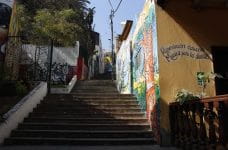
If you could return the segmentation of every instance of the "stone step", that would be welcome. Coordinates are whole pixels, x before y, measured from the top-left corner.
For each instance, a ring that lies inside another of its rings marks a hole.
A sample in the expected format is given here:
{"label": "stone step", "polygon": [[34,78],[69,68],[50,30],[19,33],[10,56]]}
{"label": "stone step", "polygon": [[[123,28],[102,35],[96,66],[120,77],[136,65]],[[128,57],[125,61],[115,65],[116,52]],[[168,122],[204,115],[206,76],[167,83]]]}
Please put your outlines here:
{"label": "stone step", "polygon": [[138,104],[138,102],[134,100],[127,100],[129,99],[123,100],[124,99],[120,100],[119,99],[115,100],[109,100],[103,99],[105,100],[95,99],[87,99],[89,100],[85,99],[87,100],[80,100],[68,101],[52,100],[46,100],[42,102],[42,105],[70,105],[74,106],[79,105],[133,105]]}
{"label": "stone step", "polygon": [[138,113],[109,113],[111,114],[105,113],[107,114],[103,113],[98,114],[90,113],[86,113],[88,112],[82,113],[49,113],[51,112],[47,113],[42,113],[43,112],[39,113],[32,113],[28,116],[33,117],[43,117],[50,116],[56,118],[80,118],[84,117],[89,118],[114,118],[112,119],[118,118],[122,118],[139,117],[145,117],[145,113],[140,113],[142,112]]}
{"label": "stone step", "polygon": [[61,95],[63,94],[55,95],[49,95],[44,99],[58,99],[62,100],[60,99],[68,100],[78,98],[92,98],[90,99],[97,98],[102,98],[113,99],[120,98],[118,99],[131,98],[136,99],[136,97],[131,94],[123,94],[108,92],[103,93],[99,93],[93,92],[95,93],[89,92],[91,93],[79,93],[71,94]]}
{"label": "stone step", "polygon": [[108,138],[110,139],[104,138],[80,138],[76,139],[74,138],[45,138],[39,137],[41,138],[22,137],[17,137],[13,138],[10,138],[6,140],[4,144],[7,145],[148,145],[155,144],[155,142],[153,139],[149,138]]}
{"label": "stone step", "polygon": [[88,81],[77,81],[75,86],[115,86],[115,82],[114,82],[110,80],[90,80]]}
{"label": "stone step", "polygon": [[129,124],[125,125],[115,124],[82,124],[64,123],[26,123],[26,122],[18,126],[18,130],[55,130],[64,130],[62,129],[71,130],[91,130],[89,131],[98,130],[135,130],[150,130],[150,128],[149,124]]}
{"label": "stone step", "polygon": [[139,123],[144,124],[148,123],[147,119],[145,118],[125,118],[123,119],[119,118],[112,119],[114,118],[62,118],[44,117],[30,117],[25,119],[24,122],[44,122],[61,123],[61,122],[68,123],[84,123],[82,124],[89,123],[93,123],[95,122],[101,124],[107,123],[110,124],[124,124]]}
{"label": "stone step", "polygon": [[97,96],[104,97],[119,98],[135,98],[135,96],[131,94],[122,94],[110,92],[99,93],[93,92],[95,93],[89,92],[91,93],[72,93],[70,94],[74,96],[72,97],[77,97],[82,96],[80,97],[86,96],[84,97],[92,96],[96,97]]}
{"label": "stone step", "polygon": [[59,113],[57,112],[62,113],[60,112],[67,113],[83,113],[85,112],[97,114],[102,113],[100,114],[104,113],[106,114],[107,113],[122,113],[129,112],[127,113],[141,112],[141,109],[139,108],[128,108],[126,107],[125,109],[115,108],[105,108],[101,109],[89,108],[73,108],[69,109],[65,107],[66,108],[62,107],[64,108],[57,108],[53,107],[51,108],[41,108],[43,109],[38,108],[34,110],[34,112],[38,112],[42,113],[40,112],[50,113],[48,112],[53,113],[51,112],[55,113]]}
{"label": "stone step", "polygon": [[110,108],[114,108],[118,109],[116,108],[123,109],[127,108],[134,109],[140,109],[140,106],[137,104],[132,104],[134,105],[130,104],[131,105],[123,104],[89,104],[91,105],[84,103],[83,103],[75,105],[75,103],[61,104],[55,103],[57,104],[53,103],[51,108],[50,105],[46,104],[42,104],[44,103],[40,104],[39,104],[36,109],[60,109],[58,108],[67,109],[80,109],[78,108],[85,109],[99,109]]}
{"label": "stone step", "polygon": [[112,101],[121,100],[121,101],[128,100],[132,100],[136,101],[136,98],[134,97],[109,97],[105,96],[107,97],[96,96],[92,97],[93,96],[75,96],[72,98],[45,98],[43,102],[49,101],[53,101],[72,102],[78,101],[89,100],[93,101],[98,100],[108,101]]}
{"label": "stone step", "polygon": [[113,81],[109,80],[94,80],[92,81],[78,81],[70,94],[53,94],[49,95],[35,108],[18,128],[12,132],[11,137],[5,140],[5,145],[38,145],[42,144],[47,145],[139,145],[154,144],[153,135],[149,124],[144,111],[143,113],[134,95],[130,94],[119,94]]}
{"label": "stone step", "polygon": [[107,89],[112,90],[116,90],[117,88],[113,86],[105,86],[107,85],[101,86],[95,86],[97,85],[91,86],[92,85],[88,86],[89,85],[81,86],[77,86],[77,85],[71,90],[73,91],[79,89],[83,90],[81,89],[89,90],[98,90],[96,89],[109,90]]}
{"label": "stone step", "polygon": [[11,137],[23,137],[40,138],[38,137],[47,138],[76,138],[74,139],[83,138],[135,138],[139,137],[144,138],[151,138],[152,140],[153,136],[152,131],[143,131],[133,130],[117,131],[119,130],[113,131],[105,131],[107,130],[102,131],[78,130],[15,130],[11,135]]}
{"label": "stone step", "polygon": [[92,89],[94,90],[88,89],[75,89],[71,91],[71,94],[82,93],[102,93],[100,94],[104,93],[108,93],[106,92],[111,93],[118,93],[117,89]]}

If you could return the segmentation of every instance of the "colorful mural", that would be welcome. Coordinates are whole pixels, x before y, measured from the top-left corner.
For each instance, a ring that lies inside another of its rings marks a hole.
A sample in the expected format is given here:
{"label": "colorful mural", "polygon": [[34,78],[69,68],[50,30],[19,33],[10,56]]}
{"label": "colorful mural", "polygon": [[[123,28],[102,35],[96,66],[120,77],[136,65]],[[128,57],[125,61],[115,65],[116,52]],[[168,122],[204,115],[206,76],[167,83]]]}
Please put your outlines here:
{"label": "colorful mural", "polygon": [[159,105],[160,91],[158,82],[159,76],[158,60],[157,39],[156,21],[155,10],[155,6],[154,1],[147,0],[144,8],[139,18],[133,38],[133,91],[137,98],[137,99],[143,110],[147,111],[147,117],[151,122],[151,126],[154,132],[156,138],[159,143],[160,139],[159,116]]}
{"label": "colorful mural", "polygon": [[130,41],[131,37],[128,37],[128,39],[122,43],[121,47],[117,54],[116,61],[116,65],[117,83],[117,87],[120,92],[124,94],[128,94],[131,93],[131,69],[130,62],[131,64],[130,57],[131,43]]}
{"label": "colorful mural", "polygon": [[15,0],[0,0],[0,66],[2,62],[3,64],[5,53],[5,44],[7,40],[9,27],[10,25],[10,21],[12,9],[14,1]]}

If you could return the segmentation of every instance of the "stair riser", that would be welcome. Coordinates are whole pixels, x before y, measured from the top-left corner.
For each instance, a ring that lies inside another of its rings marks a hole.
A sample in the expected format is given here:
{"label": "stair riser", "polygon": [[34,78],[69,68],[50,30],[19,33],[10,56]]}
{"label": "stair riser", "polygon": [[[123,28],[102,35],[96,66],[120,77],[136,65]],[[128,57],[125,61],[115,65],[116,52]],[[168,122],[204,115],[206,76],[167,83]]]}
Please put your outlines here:
{"label": "stair riser", "polygon": [[111,88],[116,89],[116,86],[114,85],[109,84],[105,85],[107,84],[102,85],[102,82],[99,86],[95,85],[80,85],[76,84],[76,86],[72,89],[100,89]]}
{"label": "stair riser", "polygon": [[123,104],[128,105],[134,105],[138,104],[137,101],[131,101],[127,100],[119,101],[120,100],[116,101],[112,101],[98,100],[91,101],[93,100],[87,100],[83,101],[76,101],[72,102],[56,101],[46,101],[42,102],[42,105],[57,105],[55,104],[60,105],[64,105],[62,106],[67,105],[65,106],[69,105],[73,106],[74,104],[75,106],[84,104],[89,105],[89,104],[94,105],[99,105],[97,104],[101,105],[103,104],[104,105],[112,104],[115,105],[115,104],[118,105],[118,104],[123,105],[121,104],[125,105]]}
{"label": "stair riser", "polygon": [[111,97],[116,98],[134,98],[134,96],[130,95],[121,95],[117,93],[107,92],[107,91],[103,93],[98,93],[94,92],[93,94],[93,92],[79,93],[72,93],[74,98],[75,97],[78,98],[76,97],[81,97],[85,96],[83,97],[90,97],[88,96],[93,97],[95,96],[96,97],[101,96],[99,97],[104,97],[104,98],[108,97],[113,98]]}
{"label": "stair riser", "polygon": [[62,99],[58,98],[54,99],[45,99],[44,98],[43,103],[48,102],[67,102],[72,103],[79,102],[83,103],[82,102],[86,103],[88,101],[136,101],[137,103],[137,99],[135,98],[131,98],[125,97],[127,98],[111,97],[92,97],[90,96],[84,97],[78,96],[80,97],[76,97],[71,99]]}
{"label": "stair riser", "polygon": [[80,82],[80,81],[76,83],[75,87],[82,86],[110,86],[115,87],[115,84],[111,81],[107,81],[109,82],[105,81],[104,82],[102,81],[98,81],[94,82],[88,81],[90,82]]}
{"label": "stair riser", "polygon": [[28,116],[33,117],[45,117],[49,116],[50,118],[50,116],[54,118],[125,118],[138,117],[136,118],[140,117],[144,118],[146,116],[143,114],[60,114],[48,113],[50,114],[46,113],[33,113]]}
{"label": "stair riser", "polygon": [[88,89],[75,89],[71,91],[72,94],[83,93],[108,93],[106,92],[111,93],[119,92],[115,89],[96,89],[92,90]]}
{"label": "stair riser", "polygon": [[85,146],[94,145],[151,145],[155,143],[152,139],[144,140],[130,140],[114,141],[116,140],[110,141],[104,141],[100,140],[94,141],[89,141],[85,140],[81,141],[73,140],[49,140],[44,138],[39,140],[29,139],[10,139],[6,140],[5,145],[87,145]]}
{"label": "stair riser", "polygon": [[106,124],[104,123],[111,124],[123,124],[121,125],[127,124],[131,124],[135,123],[140,124],[146,124],[147,122],[147,120],[145,119],[141,119],[135,120],[137,119],[133,120],[134,119],[130,120],[110,120],[112,119],[107,120],[103,119],[104,120],[91,120],[87,119],[89,120],[76,119],[72,120],[74,119],[69,120],[65,119],[37,119],[38,118],[32,119],[33,118],[29,119],[25,119],[24,122],[26,123],[30,123],[28,122],[33,123],[37,122],[41,123],[44,122],[49,123],[47,122],[54,123],[63,123],[61,122],[68,123],[75,123],[80,124],[78,123],[87,124],[93,124],[95,122],[99,124]]}
{"label": "stair riser", "polygon": [[123,109],[99,109],[101,110],[95,109],[58,109],[54,108],[56,109],[38,109],[34,110],[35,114],[36,112],[39,113],[43,113],[41,112],[48,113],[60,113],[64,112],[69,114],[70,113],[85,113],[85,112],[93,114],[100,114],[98,113],[102,114],[105,113],[103,114],[110,113],[140,113],[141,111],[141,109],[131,109],[127,108]]}
{"label": "stair riser", "polygon": [[50,131],[38,132],[24,132],[23,130],[21,131],[17,130],[19,131],[14,131],[11,135],[11,137],[31,137],[40,138],[38,137],[47,138],[76,138],[74,139],[83,138],[139,138],[137,137],[146,138],[151,138],[152,140],[152,133],[148,132],[138,133],[103,133],[83,133],[85,132],[79,133],[73,133],[75,132],[68,133],[48,132]]}
{"label": "stair riser", "polygon": [[100,125],[96,126],[86,125],[76,125],[78,126],[70,125],[27,125],[23,124],[18,127],[18,130],[22,129],[33,130],[39,129],[40,130],[61,130],[65,129],[70,130],[88,130],[92,131],[97,130],[108,130],[106,129],[113,130],[148,130],[151,128],[148,126],[142,126],[138,125],[132,126],[125,125],[121,126],[122,125],[114,126],[116,125],[110,126]]}
{"label": "stair riser", "polygon": [[105,100],[137,100],[136,97],[126,96],[113,95],[108,93],[104,94],[100,94],[98,93],[94,94],[88,93],[84,93],[80,94],[75,94],[74,96],[70,97],[63,98],[59,97],[55,97],[45,98],[44,101],[75,101],[80,99],[84,100],[88,100],[88,99],[92,100],[96,100],[100,99]]}
{"label": "stair riser", "polygon": [[140,106],[138,105],[90,105],[86,104],[76,105],[77,106],[73,105],[55,105],[51,107],[47,105],[41,105],[43,104],[39,105],[36,109],[43,110],[52,110],[59,109],[63,110],[76,109],[140,109]]}
{"label": "stair riser", "polygon": [[116,87],[110,86],[79,86],[77,87],[78,86],[74,87],[72,91],[77,90],[113,90],[117,91]]}

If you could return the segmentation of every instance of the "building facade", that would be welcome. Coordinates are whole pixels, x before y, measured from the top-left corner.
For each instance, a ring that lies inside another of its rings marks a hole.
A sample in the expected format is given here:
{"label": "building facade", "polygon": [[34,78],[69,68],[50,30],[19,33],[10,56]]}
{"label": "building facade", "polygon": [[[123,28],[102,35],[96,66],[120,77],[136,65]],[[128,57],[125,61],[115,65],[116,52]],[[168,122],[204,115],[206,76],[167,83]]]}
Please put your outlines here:
{"label": "building facade", "polygon": [[[170,131],[169,108],[169,104],[173,102],[178,92],[183,89],[196,95],[207,97],[228,93],[227,87],[227,67],[224,67],[227,61],[228,53],[228,32],[227,28],[228,24],[228,10],[225,1],[201,1],[177,0],[173,1],[169,0],[163,1],[146,0],[144,7],[138,18],[135,29],[133,29],[133,35],[127,39],[131,41],[130,46],[132,50],[132,58],[131,56],[132,65],[131,76],[133,92],[136,96],[143,109],[146,113],[149,121],[151,122],[151,126],[154,131],[157,141],[167,145],[170,141]],[[218,73],[224,77],[221,79],[210,80],[203,88],[199,80],[199,74],[209,74]],[[119,51],[119,56],[125,44],[123,42]],[[125,84],[123,79],[118,85]],[[121,72],[116,76],[121,79]],[[128,58],[121,60],[126,62]],[[118,61],[118,53],[117,58]]]}

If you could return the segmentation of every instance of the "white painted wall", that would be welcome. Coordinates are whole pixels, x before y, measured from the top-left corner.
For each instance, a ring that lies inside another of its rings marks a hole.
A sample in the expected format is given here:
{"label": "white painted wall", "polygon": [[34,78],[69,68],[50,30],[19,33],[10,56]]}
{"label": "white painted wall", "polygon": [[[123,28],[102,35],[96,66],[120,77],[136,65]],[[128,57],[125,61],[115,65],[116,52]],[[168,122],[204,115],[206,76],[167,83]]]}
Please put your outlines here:
{"label": "white painted wall", "polygon": [[9,137],[12,130],[16,129],[19,124],[19,123],[23,122],[24,118],[26,118],[29,114],[29,113],[33,111],[34,107],[35,109],[38,103],[39,104],[47,94],[47,83],[45,82],[41,82],[40,84],[27,95],[18,103],[10,110],[5,114],[4,113],[3,117],[5,120],[4,122],[0,124],[0,144],[2,144],[3,143],[5,138]]}

